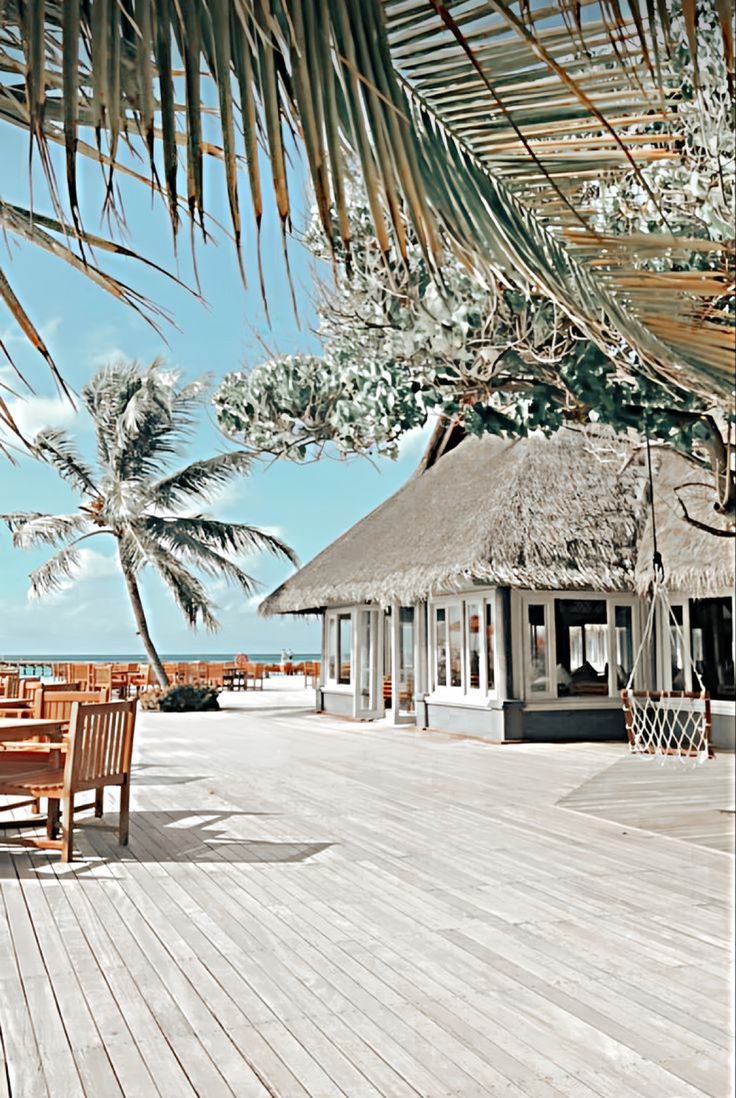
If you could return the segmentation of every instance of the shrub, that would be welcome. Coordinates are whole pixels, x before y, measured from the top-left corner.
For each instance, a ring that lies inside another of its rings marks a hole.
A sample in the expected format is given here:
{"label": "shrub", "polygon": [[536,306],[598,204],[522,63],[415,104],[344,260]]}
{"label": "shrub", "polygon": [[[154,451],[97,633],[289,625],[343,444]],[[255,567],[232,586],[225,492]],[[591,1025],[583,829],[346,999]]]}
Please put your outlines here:
{"label": "shrub", "polygon": [[165,689],[157,687],[142,694],[140,699],[142,709],[166,712],[187,712],[220,710],[216,689],[209,686],[203,685],[172,685]]}

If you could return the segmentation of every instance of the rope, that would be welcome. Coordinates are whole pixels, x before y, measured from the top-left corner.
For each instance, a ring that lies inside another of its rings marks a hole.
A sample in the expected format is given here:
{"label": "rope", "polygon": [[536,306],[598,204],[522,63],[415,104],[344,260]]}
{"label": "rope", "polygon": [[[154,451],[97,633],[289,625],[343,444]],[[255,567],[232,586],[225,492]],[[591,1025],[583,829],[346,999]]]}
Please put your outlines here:
{"label": "rope", "polygon": [[655,510],[654,505],[654,488],[651,457],[650,439],[647,431],[645,434],[648,472],[649,486],[649,498],[652,528],[653,554],[652,564],[654,576],[654,582],[662,584],[664,581],[665,575],[662,557],[658,547]]}
{"label": "rope", "polygon": [[[669,622],[673,625],[682,645],[683,654],[689,651],[685,635],[682,627],[676,618],[664,586],[655,580],[651,602],[641,639],[626,686],[627,691],[632,689],[636,672],[645,649],[652,637],[656,615],[657,603],[662,604],[666,609]],[[701,692],[705,692],[705,686],[697,665],[692,658],[692,655],[688,653],[690,667],[696,678]]]}
{"label": "rope", "polygon": [[[626,713],[630,750],[636,754],[660,757],[661,761],[673,754],[683,761],[695,757],[698,763],[705,761],[710,755],[708,736],[709,723],[707,693],[700,673],[694,661],[683,630],[675,615],[664,585],[665,573],[657,536],[650,440],[647,431],[646,444],[653,549],[651,602],[641,638],[626,686],[622,693]],[[667,610],[662,620],[676,631],[683,653],[687,653],[691,669],[699,685],[700,698],[688,697],[686,692],[648,692],[641,698],[633,689],[635,676],[645,650],[651,643],[654,631],[658,604]]]}

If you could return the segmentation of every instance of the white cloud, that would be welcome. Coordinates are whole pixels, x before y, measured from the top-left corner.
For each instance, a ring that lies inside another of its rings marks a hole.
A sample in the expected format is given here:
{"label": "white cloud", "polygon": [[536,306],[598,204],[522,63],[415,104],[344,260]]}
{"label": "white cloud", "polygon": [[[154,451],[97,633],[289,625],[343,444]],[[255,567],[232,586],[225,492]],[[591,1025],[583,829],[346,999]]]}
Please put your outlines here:
{"label": "white cloud", "polygon": [[414,428],[404,434],[399,443],[399,458],[412,457],[420,458],[423,453],[435,428],[437,421],[437,416],[430,415],[425,426]]}
{"label": "white cloud", "polygon": [[263,532],[282,540],[286,540],[286,528],[280,525],[264,525],[259,527]]}
{"label": "white cloud", "polygon": [[121,360],[128,361],[130,356],[121,348],[114,345],[106,346],[103,350],[95,351],[89,358],[89,363],[95,369],[99,369]]}
{"label": "white cloud", "polygon": [[[16,346],[29,347],[30,345],[28,338],[22,330],[14,324],[0,331],[0,339],[6,348],[16,345]],[[48,342],[58,330],[62,322],[62,317],[59,315],[52,317],[47,321],[42,324],[37,326],[39,333],[46,343]]]}
{"label": "white cloud", "polygon": [[74,423],[79,413],[67,398],[61,397],[30,396],[8,402],[9,410],[20,430],[26,437],[31,438],[44,427],[68,427]]}
{"label": "white cloud", "polygon": [[77,573],[78,579],[87,580],[104,578],[119,574],[119,567],[115,557],[83,547],[80,551],[80,565]]}
{"label": "white cloud", "polygon": [[[57,602],[65,602],[68,594],[79,582],[92,581],[117,576],[119,571],[116,559],[112,556],[107,555],[88,548],[81,548],[79,552],[79,563],[71,578],[62,580],[60,585],[55,591],[40,597],[45,601],[53,600]],[[28,600],[34,602],[39,598],[29,589],[27,595]]]}

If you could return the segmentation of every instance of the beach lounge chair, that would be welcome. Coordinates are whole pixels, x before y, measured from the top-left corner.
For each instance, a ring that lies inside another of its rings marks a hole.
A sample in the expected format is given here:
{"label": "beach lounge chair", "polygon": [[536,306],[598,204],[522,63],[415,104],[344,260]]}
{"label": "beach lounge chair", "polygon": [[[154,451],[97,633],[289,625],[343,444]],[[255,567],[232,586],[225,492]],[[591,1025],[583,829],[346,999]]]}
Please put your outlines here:
{"label": "beach lounge chair", "polygon": [[[44,764],[30,763],[27,770],[19,771],[17,764],[4,774],[0,761],[0,796],[24,796],[34,799],[47,798],[49,804],[45,837],[1,837],[0,842],[58,850],[64,863],[73,860],[74,813],[94,808],[95,816],[102,817],[103,791],[106,786],[120,786],[119,844],[126,845],[128,841],[130,776],[136,709],[136,700],[92,704],[73,703],[65,756],[60,766],[54,766],[47,760]],[[80,805],[74,803],[75,794],[94,790],[94,801]],[[59,753],[55,752],[48,757],[53,759]]]}

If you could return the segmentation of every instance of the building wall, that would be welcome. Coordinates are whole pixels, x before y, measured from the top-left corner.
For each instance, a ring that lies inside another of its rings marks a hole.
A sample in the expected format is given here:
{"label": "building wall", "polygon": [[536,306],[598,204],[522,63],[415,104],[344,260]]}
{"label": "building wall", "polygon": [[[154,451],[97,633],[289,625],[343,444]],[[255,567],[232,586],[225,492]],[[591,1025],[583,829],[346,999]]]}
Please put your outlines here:
{"label": "building wall", "polygon": [[[354,712],[354,697],[352,692],[344,692],[330,691],[324,687],[322,689],[322,702],[321,707],[324,712],[344,717],[352,717]],[[319,696],[318,698],[318,709],[319,707]]]}
{"label": "building wall", "polygon": [[[715,749],[734,751],[736,747],[736,718],[733,705],[730,705],[731,712],[712,713],[712,728],[711,741]],[[721,703],[723,710],[728,706]]]}
{"label": "building wall", "polygon": [[622,708],[564,709],[555,706],[545,710],[526,710],[521,702],[509,701],[492,708],[427,704],[427,723],[430,728],[457,734],[466,734],[496,742],[530,741],[534,742],[595,741],[625,740],[626,736]]}
{"label": "building wall", "polygon": [[[428,727],[456,734],[463,734],[481,738],[496,742],[502,742],[505,738],[505,715],[501,707],[490,709],[427,703],[426,723]],[[419,704],[417,724],[423,723],[423,703]]]}
{"label": "building wall", "polygon": [[626,735],[623,708],[619,707],[610,709],[598,708],[589,710],[552,708],[545,710],[521,710],[521,719],[520,738],[533,742],[598,741],[625,741]]}
{"label": "building wall", "polygon": [[[626,741],[623,711],[618,697],[581,699],[537,697],[529,707],[523,699],[525,690],[524,599],[543,599],[546,593],[513,591],[499,588],[496,593],[497,646],[496,652],[498,697],[485,705],[474,704],[465,697],[457,702],[440,691],[426,697],[424,692],[431,688],[432,652],[427,619],[428,603],[418,603],[415,608],[415,674],[416,724],[454,734],[468,735],[494,742],[515,741],[547,742]],[[326,712],[341,717],[354,717],[358,711],[354,690],[336,689],[335,684],[323,682],[327,655],[325,638],[323,642],[323,681],[317,704]],[[712,740],[716,749],[734,750],[736,746],[736,722],[733,702],[715,702],[714,706]],[[353,627],[352,668],[358,667],[356,644],[357,629]],[[631,602],[642,626],[645,606],[636,606],[632,597]],[[399,719],[398,709],[389,708],[386,715]],[[624,596],[612,596],[615,603],[626,601]],[[597,593],[580,592],[581,596],[596,597]],[[476,597],[480,591],[476,586],[471,592]],[[406,715],[403,722],[411,722],[412,718]],[[642,681],[637,685],[644,687],[650,683]],[[555,593],[547,593],[548,601]]]}

